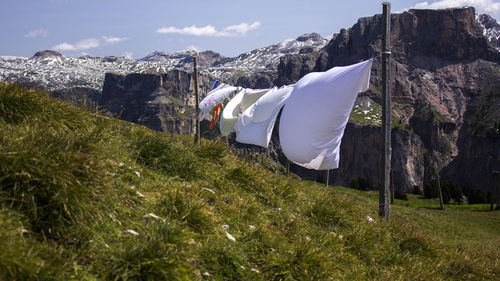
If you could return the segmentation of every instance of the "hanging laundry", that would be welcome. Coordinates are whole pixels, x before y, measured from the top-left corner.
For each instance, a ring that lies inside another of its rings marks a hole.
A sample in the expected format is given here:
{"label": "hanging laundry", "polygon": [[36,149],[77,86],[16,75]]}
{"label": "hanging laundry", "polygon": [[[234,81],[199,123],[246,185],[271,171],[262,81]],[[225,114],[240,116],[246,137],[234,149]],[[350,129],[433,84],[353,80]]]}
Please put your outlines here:
{"label": "hanging laundry", "polygon": [[219,117],[221,111],[222,105],[223,104],[219,104],[213,108],[213,114],[212,119],[208,127],[210,131],[211,130],[212,130],[215,124]]}
{"label": "hanging laundry", "polygon": [[297,82],[283,109],[280,121],[279,130],[280,144],[284,153],[289,160],[301,166],[312,169],[323,170],[338,168],[341,140],[351,111],[358,93],[367,90],[369,86],[372,59],[357,64],[341,67],[335,67],[325,72],[309,73]]}
{"label": "hanging laundry", "polygon": [[204,117],[208,117],[215,106],[222,103],[224,100],[232,95],[237,91],[238,87],[232,86],[227,85],[222,83],[213,90],[207,94],[207,96],[200,102],[199,107],[200,111],[198,117],[197,115],[198,120],[202,120]]}
{"label": "hanging laundry", "polygon": [[266,93],[253,104],[245,110],[237,121],[234,127],[237,135],[236,141],[242,143],[253,144],[267,148],[269,143],[276,119],[279,112],[289,97],[293,89],[293,86],[284,86],[280,88],[275,87]]}
{"label": "hanging laundry", "polygon": [[250,106],[270,89],[260,89],[256,90],[250,89],[243,89],[236,94],[227,104],[224,109],[221,116],[219,126],[220,124],[220,131],[223,136],[227,136],[232,132],[234,125],[243,111]]}
{"label": "hanging laundry", "polygon": [[216,80],[211,80],[210,83],[210,90],[212,90],[222,84],[220,81]]}

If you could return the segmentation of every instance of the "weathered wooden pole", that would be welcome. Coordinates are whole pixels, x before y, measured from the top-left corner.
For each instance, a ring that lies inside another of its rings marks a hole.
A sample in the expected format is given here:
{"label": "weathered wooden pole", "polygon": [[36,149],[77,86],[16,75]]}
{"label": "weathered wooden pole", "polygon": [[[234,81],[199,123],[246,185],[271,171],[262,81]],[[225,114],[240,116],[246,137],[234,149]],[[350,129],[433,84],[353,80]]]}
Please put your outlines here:
{"label": "weathered wooden pole", "polygon": [[500,172],[495,170],[492,171],[493,180],[491,193],[490,210],[493,211],[494,209],[494,205],[496,202],[496,209],[499,209],[498,202],[499,204],[498,200],[499,194],[498,195],[499,189],[498,191],[499,185],[499,178]]}
{"label": "weathered wooden pole", "polygon": [[395,193],[393,181],[393,171],[391,168],[390,177],[390,204],[394,204],[394,195]]}
{"label": "weathered wooden pole", "polygon": [[195,55],[193,58],[194,71],[194,75],[195,97],[195,105],[196,111],[195,109],[196,114],[195,119],[195,131],[194,144],[199,144],[200,142],[200,121],[198,120],[199,110],[199,92],[198,79],[197,62],[197,58]]}
{"label": "weathered wooden pole", "polygon": [[440,209],[444,209],[444,203],[443,199],[441,186],[440,183],[440,178],[439,173],[437,167],[434,167],[435,171],[435,173],[437,181],[440,203]]}
{"label": "weathered wooden pole", "polygon": [[330,170],[328,170],[330,169],[326,170],[326,175],[325,186],[328,187],[329,183],[329,178]]}
{"label": "weathered wooden pole", "polygon": [[379,203],[379,217],[384,217],[387,222],[390,218],[390,205],[389,201],[390,197],[390,182],[391,160],[391,113],[390,90],[391,68],[390,35],[391,21],[390,6],[390,2],[383,2],[382,29],[382,92],[383,96],[382,111],[382,162],[383,176],[382,174],[383,183],[380,188]]}

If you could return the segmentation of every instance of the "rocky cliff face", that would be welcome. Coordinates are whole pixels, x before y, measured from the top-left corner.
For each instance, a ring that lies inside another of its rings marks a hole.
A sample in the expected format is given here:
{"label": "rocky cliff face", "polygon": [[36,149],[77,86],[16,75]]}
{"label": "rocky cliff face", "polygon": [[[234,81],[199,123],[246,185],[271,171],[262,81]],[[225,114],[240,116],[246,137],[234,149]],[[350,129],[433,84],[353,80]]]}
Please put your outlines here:
{"label": "rocky cliff face", "polygon": [[[393,103],[393,122],[405,129],[393,131],[393,180],[396,188],[405,192],[414,185],[420,186],[435,176],[435,168],[445,177],[486,189],[491,183],[491,170],[500,168],[497,140],[499,135],[495,128],[500,108],[497,92],[500,86],[500,54],[483,34],[483,29],[477,19],[473,8],[439,10],[412,10],[399,14],[393,14],[391,20],[392,67],[393,71],[391,94]],[[277,85],[291,84],[310,71],[324,71],[334,66],[347,65],[374,57],[370,90],[361,96],[380,102],[380,77],[381,15],[372,17],[360,19],[352,28],[340,30],[322,51],[313,54],[282,57],[278,70]],[[366,159],[379,159],[378,134],[372,126],[357,126],[349,125],[342,143],[341,161],[348,161],[340,164],[349,168],[335,172],[334,183],[346,184],[347,180],[361,176],[368,178],[376,185],[379,181],[378,171],[370,170],[377,162]],[[489,132],[489,140],[476,132],[478,126]],[[474,144],[481,145],[481,149],[470,149]],[[487,107],[489,113],[485,115],[483,107]],[[367,143],[360,143],[359,138],[364,138]]]}
{"label": "rocky cliff face", "polygon": [[[171,132],[182,134],[190,134],[193,132],[195,99],[194,90],[194,81],[192,73],[177,70],[173,70],[163,74],[134,74],[122,75],[106,73],[102,94],[99,103],[100,107],[110,113],[119,118],[139,124],[144,125],[155,130]],[[199,81],[200,93],[207,93],[209,89],[209,78],[203,75],[199,75]]]}
{"label": "rocky cliff face", "polygon": [[483,34],[492,44],[495,48],[500,49],[500,25],[490,16],[486,14],[482,14],[477,16],[477,20],[483,29]]}

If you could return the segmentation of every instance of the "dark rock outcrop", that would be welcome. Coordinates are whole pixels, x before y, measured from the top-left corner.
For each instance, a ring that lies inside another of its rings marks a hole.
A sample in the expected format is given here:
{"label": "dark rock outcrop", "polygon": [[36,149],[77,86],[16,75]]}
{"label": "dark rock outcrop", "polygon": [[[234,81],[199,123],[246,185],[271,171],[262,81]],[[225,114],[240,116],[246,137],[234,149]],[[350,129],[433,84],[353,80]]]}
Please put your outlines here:
{"label": "dark rock outcrop", "polygon": [[101,92],[94,89],[82,87],[72,87],[74,88],[69,88],[58,90],[52,91],[51,94],[52,97],[57,98],[68,101],[72,103],[77,105],[88,106],[97,105],[101,97]]}
{"label": "dark rock outcrop", "polygon": [[255,75],[249,76],[242,76],[237,79],[235,83],[232,83],[236,86],[239,86],[247,88],[260,89],[265,89],[270,88],[274,86],[273,80],[275,80],[276,76],[274,73],[260,73]]}
{"label": "dark rock outcrop", "polygon": [[45,50],[43,51],[39,51],[34,54],[31,58],[37,58],[44,59],[50,57],[61,57],[62,59],[63,55],[62,54],[56,51],[50,50]]}
{"label": "dark rock outcrop", "polygon": [[[125,76],[108,73],[106,74],[101,98],[99,102],[100,107],[121,119],[144,125],[154,130],[172,132],[182,134],[190,134],[193,132],[195,99],[194,98],[194,81],[192,73],[174,70],[164,74],[129,74]],[[209,80],[207,76],[199,75],[200,93],[207,93],[209,88]]]}

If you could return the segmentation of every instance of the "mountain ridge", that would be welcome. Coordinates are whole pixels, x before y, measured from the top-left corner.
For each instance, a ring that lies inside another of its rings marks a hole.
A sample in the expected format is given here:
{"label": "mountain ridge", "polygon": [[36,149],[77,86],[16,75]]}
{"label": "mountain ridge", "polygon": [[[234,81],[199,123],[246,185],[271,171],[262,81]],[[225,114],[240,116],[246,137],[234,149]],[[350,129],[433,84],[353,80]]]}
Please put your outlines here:
{"label": "mountain ridge", "polygon": [[162,51],[155,51],[138,60],[122,57],[112,56],[98,57],[87,55],[76,58],[63,56],[59,53],[49,50],[38,52],[30,58],[7,56],[0,56],[0,81],[7,82],[15,82],[24,86],[34,87],[51,91],[62,90],[75,87],[84,87],[101,91],[104,81],[104,74],[108,72],[125,75],[131,73],[164,73],[173,69],[188,71],[192,71],[192,56],[198,55],[199,72],[219,79],[226,79],[236,82],[237,78],[243,75],[248,76],[277,67],[281,56],[292,53],[298,53],[305,48],[309,50],[318,50],[328,42],[317,33],[302,34],[295,40],[289,40],[258,49],[230,58],[209,50],[200,52],[189,50],[169,54]]}

